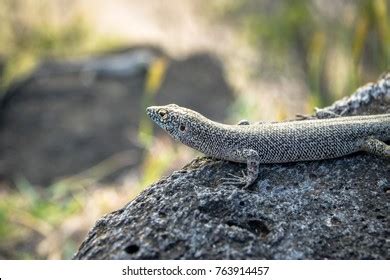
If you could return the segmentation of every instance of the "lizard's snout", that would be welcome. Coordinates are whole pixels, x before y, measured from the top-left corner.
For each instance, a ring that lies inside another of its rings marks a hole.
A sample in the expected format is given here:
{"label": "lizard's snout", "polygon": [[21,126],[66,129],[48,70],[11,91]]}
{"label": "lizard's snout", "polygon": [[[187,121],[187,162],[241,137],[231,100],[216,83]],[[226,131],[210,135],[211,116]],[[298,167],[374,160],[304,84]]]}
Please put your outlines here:
{"label": "lizard's snout", "polygon": [[147,115],[149,115],[150,116],[153,110],[153,107],[147,107],[146,110]]}
{"label": "lizard's snout", "polygon": [[159,114],[160,107],[158,106],[151,106],[146,108],[146,112],[150,119],[154,122],[161,126],[162,121],[161,114]]}
{"label": "lizard's snout", "polygon": [[151,107],[147,107],[146,110],[147,115],[152,118],[155,114],[156,110],[156,106],[149,106]]}

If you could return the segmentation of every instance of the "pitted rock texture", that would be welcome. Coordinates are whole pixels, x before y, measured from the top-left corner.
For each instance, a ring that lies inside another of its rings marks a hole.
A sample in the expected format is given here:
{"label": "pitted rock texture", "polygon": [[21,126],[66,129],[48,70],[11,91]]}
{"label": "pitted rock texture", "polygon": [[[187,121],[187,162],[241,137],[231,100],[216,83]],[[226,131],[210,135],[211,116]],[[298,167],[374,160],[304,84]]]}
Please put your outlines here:
{"label": "pitted rock texture", "polygon": [[[259,178],[251,189],[242,189],[232,186],[221,186],[218,181],[229,173],[238,174],[245,169],[245,165],[204,158],[197,159],[185,167],[151,186],[123,208],[100,219],[92,229],[76,254],[74,259],[390,259],[390,162],[368,154],[358,153],[344,158],[312,162],[262,165]],[[385,113],[390,105],[384,94],[382,99],[378,98],[374,103],[365,103],[359,113],[369,110],[372,113]],[[347,110],[345,115],[354,114],[355,110]]]}

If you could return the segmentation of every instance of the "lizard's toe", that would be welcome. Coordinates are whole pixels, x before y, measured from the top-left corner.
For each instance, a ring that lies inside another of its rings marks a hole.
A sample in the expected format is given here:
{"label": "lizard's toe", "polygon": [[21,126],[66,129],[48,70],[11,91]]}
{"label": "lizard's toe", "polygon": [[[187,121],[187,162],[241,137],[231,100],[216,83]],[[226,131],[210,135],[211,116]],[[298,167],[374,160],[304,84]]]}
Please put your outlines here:
{"label": "lizard's toe", "polygon": [[243,170],[242,172],[241,170],[242,176],[236,175],[231,173],[227,173],[228,176],[220,179],[219,182],[224,186],[229,185],[242,186],[245,188],[249,187],[249,186],[253,183],[248,180],[248,177]]}
{"label": "lizard's toe", "polygon": [[238,186],[240,185],[244,185],[246,182],[245,178],[229,173],[228,172],[228,177],[221,178],[219,181],[221,184],[222,185],[234,185]]}

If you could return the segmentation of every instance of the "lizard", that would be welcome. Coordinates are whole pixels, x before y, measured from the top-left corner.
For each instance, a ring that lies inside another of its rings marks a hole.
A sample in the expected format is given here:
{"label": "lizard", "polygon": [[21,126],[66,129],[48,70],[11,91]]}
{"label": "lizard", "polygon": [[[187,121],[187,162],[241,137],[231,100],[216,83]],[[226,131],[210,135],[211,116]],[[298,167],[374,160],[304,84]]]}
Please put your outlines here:
{"label": "lizard", "polygon": [[340,157],[357,152],[362,151],[390,159],[390,146],[384,142],[390,140],[390,114],[339,117],[326,119],[307,119],[296,121],[249,123],[246,119],[234,125],[222,124],[209,119],[197,112],[174,104],[163,106],[151,106],[146,109],[147,115],[159,126],[163,129],[174,139],[211,157],[234,162],[247,163],[247,172],[242,171],[242,176],[230,174],[224,180],[223,184],[243,185],[248,187],[253,184],[258,177],[260,164],[265,164],[323,160]]}

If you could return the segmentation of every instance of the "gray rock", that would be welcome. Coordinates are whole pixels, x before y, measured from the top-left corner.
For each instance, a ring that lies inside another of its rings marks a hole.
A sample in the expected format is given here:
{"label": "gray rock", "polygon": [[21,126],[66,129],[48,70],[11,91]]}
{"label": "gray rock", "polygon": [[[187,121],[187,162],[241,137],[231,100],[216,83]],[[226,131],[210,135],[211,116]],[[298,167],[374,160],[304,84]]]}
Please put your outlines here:
{"label": "gray rock", "polygon": [[[265,165],[261,169],[260,178],[250,191],[231,186],[222,186],[217,182],[228,173],[239,174],[245,165],[204,158],[196,159],[181,170],[155,183],[121,209],[101,218],[90,232],[74,258],[79,259],[390,259],[390,162],[367,154],[360,153],[343,158],[313,162]],[[372,113],[380,113],[389,109],[389,103],[385,101],[386,94],[376,94],[375,98],[364,98],[364,92],[372,94],[372,90],[358,89],[358,98],[340,102],[325,110],[344,111],[346,115],[368,111]],[[346,103],[354,104],[352,109],[346,109]],[[377,93],[385,87],[374,86]]]}

